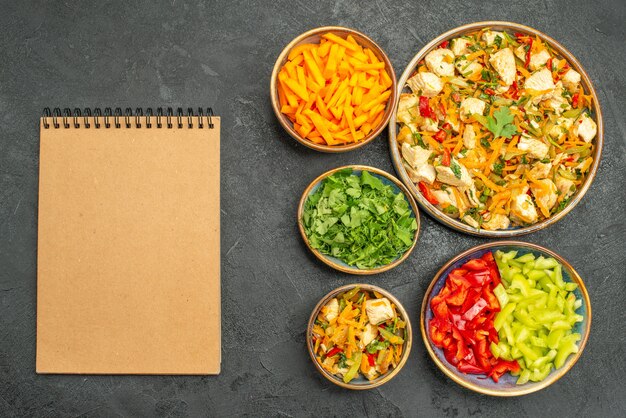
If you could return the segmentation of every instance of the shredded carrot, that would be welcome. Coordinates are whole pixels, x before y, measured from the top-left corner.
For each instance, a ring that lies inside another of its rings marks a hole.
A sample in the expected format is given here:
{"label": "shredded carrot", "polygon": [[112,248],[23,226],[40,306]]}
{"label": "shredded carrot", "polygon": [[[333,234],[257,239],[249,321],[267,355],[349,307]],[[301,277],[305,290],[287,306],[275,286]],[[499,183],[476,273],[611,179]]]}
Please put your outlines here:
{"label": "shredded carrot", "polygon": [[325,33],[319,43],[310,43],[299,45],[291,50],[285,63],[278,74],[278,93],[281,111],[294,123],[294,129],[302,136],[318,144],[337,145],[359,142],[380,125],[391,96],[392,78],[385,67],[385,63],[378,58],[372,50],[361,45],[351,36],[344,38],[332,33]]}

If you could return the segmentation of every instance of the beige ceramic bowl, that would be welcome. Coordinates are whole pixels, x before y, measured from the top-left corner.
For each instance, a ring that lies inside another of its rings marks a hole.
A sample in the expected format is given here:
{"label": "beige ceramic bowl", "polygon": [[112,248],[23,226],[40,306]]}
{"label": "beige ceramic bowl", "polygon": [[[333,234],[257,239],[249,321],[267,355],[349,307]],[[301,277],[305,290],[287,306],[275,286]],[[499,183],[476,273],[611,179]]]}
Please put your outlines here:
{"label": "beige ceramic bowl", "polygon": [[[335,153],[350,151],[361,147],[370,142],[380,134],[386,126],[395,110],[395,106],[397,102],[397,80],[391,62],[383,50],[371,39],[364,34],[353,29],[337,26],[326,26],[310,30],[298,36],[285,47],[277,59],[272,72],[270,88],[271,100],[274,112],[280,123],[290,136],[305,146],[322,152]],[[381,123],[376,127],[362,140],[356,143],[336,146],[317,144],[303,137],[294,129],[293,124],[280,110],[277,86],[278,73],[287,60],[288,55],[294,47],[306,43],[318,43],[322,35],[328,33],[332,33],[344,38],[350,35],[362,46],[370,49],[379,60],[385,62],[385,70],[392,80],[391,93]]]}
{"label": "beige ceramic bowl", "polygon": [[[589,295],[582,279],[576,271],[563,257],[544,247],[534,244],[517,241],[497,241],[471,248],[461,253],[446,263],[437,273],[426,291],[421,308],[420,329],[425,346],[431,358],[443,373],[458,384],[476,392],[492,396],[509,397],[524,395],[541,390],[551,385],[561,378],[571,369],[581,356],[589,337],[592,315]],[[573,293],[583,302],[577,313],[583,316],[583,321],[575,325],[574,330],[581,334],[581,339],[578,343],[579,348],[577,353],[571,354],[560,369],[554,370],[541,382],[529,382],[522,385],[516,385],[516,377],[506,374],[496,383],[482,375],[475,375],[463,374],[447,361],[442,351],[433,344],[429,334],[429,321],[432,316],[430,305],[432,298],[437,295],[443,286],[448,275],[454,268],[458,268],[469,260],[481,257],[485,252],[498,250],[507,251],[517,251],[519,256],[530,252],[537,256],[551,257],[557,260],[563,267],[563,274],[565,282],[574,282],[579,286]]]}
{"label": "beige ceramic bowl", "polygon": [[[355,390],[363,390],[375,388],[382,385],[390,380],[397,375],[405,364],[410,354],[412,343],[412,332],[411,323],[408,315],[401,303],[389,292],[377,286],[366,284],[349,284],[335,289],[322,298],[314,308],[310,317],[307,329],[306,339],[307,349],[312,360],[319,372],[328,380],[335,384],[344,388]],[[340,377],[336,376],[323,368],[316,359],[314,351],[313,328],[316,319],[322,307],[326,305],[331,299],[342,293],[349,291],[357,286],[362,289],[368,291],[375,291],[387,298],[395,305],[397,313],[401,320],[406,322],[404,347],[401,358],[396,368],[390,370],[385,374],[380,376],[376,379],[370,381],[363,377],[355,379],[348,383],[344,383]]]}
{"label": "beige ceramic bowl", "polygon": [[532,225],[513,229],[490,231],[482,229],[476,229],[464,223],[445,214],[439,209],[427,201],[409,177],[407,172],[402,163],[402,157],[398,148],[396,137],[398,128],[395,110],[390,120],[389,127],[389,140],[391,156],[397,173],[422,208],[440,222],[458,231],[477,236],[492,237],[514,237],[538,231],[547,227],[564,218],[581,200],[591,185],[598,169],[603,145],[604,129],[601,109],[596,92],[589,76],[579,62],[565,47],[549,36],[535,29],[517,23],[498,21],[484,21],[461,26],[444,33],[434,39],[420,50],[409,63],[398,82],[398,99],[405,87],[407,81],[425,55],[445,41],[486,28],[503,31],[523,33],[538,37],[543,41],[549,44],[560,56],[568,61],[571,67],[581,74],[581,83],[585,92],[593,97],[593,117],[597,123],[598,131],[595,140],[594,161],[583,183],[572,197],[568,205],[560,212],[550,218]]}
{"label": "beige ceramic bowl", "polygon": [[[316,257],[327,265],[342,272],[358,275],[367,275],[380,273],[394,268],[406,260],[415,247],[419,236],[420,226],[420,220],[418,208],[406,187],[395,177],[384,171],[370,166],[354,165],[349,165],[336,168],[328,171],[320,175],[309,184],[303,193],[299,203],[297,214],[298,224],[301,235],[307,247]],[[417,223],[417,229],[414,236],[412,244],[407,250],[391,263],[371,269],[360,269],[355,266],[351,266],[336,258],[322,253],[311,246],[302,223],[303,214],[306,202],[311,194],[313,193],[325,178],[335,173],[346,169],[350,169],[357,174],[363,171],[367,171],[387,184],[391,184],[394,188],[396,193],[401,192],[407,200],[413,215]]]}

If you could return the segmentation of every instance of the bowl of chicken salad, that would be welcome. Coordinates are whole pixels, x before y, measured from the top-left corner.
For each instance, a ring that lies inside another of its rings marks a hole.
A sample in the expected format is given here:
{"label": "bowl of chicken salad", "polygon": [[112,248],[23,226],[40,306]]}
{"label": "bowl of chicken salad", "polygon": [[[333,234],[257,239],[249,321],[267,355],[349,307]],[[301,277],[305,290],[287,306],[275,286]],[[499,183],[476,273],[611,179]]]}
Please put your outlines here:
{"label": "bowl of chicken salad", "polygon": [[359,390],[372,389],[384,384],[397,375],[408,359],[412,344],[412,332],[410,319],[401,303],[389,292],[377,286],[362,283],[342,286],[325,295],[313,310],[308,324],[306,337],[309,354],[319,372],[331,382],[346,389]]}
{"label": "bowl of chicken salad", "polygon": [[408,65],[398,83],[398,105],[389,125],[390,151],[396,170],[421,207],[442,223],[462,232],[480,236],[509,237],[530,233],[544,228],[560,220],[576,206],[591,185],[599,165],[603,142],[603,121],[598,98],[588,75],[573,55],[557,41],[537,30],[516,23],[492,21],[465,25],[442,34],[419,51]]}

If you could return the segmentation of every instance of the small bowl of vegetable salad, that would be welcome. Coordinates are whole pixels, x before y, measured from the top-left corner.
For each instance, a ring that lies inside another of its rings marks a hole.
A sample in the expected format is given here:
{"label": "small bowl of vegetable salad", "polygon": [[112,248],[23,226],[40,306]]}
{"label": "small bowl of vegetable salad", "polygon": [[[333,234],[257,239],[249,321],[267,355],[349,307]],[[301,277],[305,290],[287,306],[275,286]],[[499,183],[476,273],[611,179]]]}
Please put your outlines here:
{"label": "small bowl of vegetable salad", "polygon": [[389,270],[402,263],[409,255],[415,246],[418,238],[420,225],[418,208],[407,189],[399,180],[382,170],[368,166],[352,165],[336,168],[324,173],[311,182],[302,195],[297,212],[298,225],[304,242],[316,257],[329,266],[346,273],[362,275],[373,274]]}
{"label": "small bowl of vegetable salad", "polygon": [[531,393],[549,386],[565,375],[580,357],[588,339],[591,322],[591,306],[587,291],[581,278],[571,265],[556,253],[538,245],[514,241],[501,241],[474,247],[453,258],[439,270],[426,292],[422,306],[420,328],[425,345],[432,359],[445,374],[460,385],[480,393],[496,396],[517,396]]}
{"label": "small bowl of vegetable salad", "polygon": [[344,388],[357,390],[372,389],[385,383],[397,375],[408,359],[412,343],[412,332],[410,320],[405,310],[398,300],[388,292],[376,286],[365,284],[351,284],[335,289],[322,298],[313,310],[307,328],[307,349],[316,367],[326,379]]}

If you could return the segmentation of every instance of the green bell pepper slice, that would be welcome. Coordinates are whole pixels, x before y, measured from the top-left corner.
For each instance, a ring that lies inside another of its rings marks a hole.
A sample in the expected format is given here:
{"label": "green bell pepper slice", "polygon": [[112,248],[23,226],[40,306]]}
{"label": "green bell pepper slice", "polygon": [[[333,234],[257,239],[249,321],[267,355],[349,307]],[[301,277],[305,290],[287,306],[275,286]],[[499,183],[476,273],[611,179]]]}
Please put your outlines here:
{"label": "green bell pepper slice", "polygon": [[349,383],[356,375],[360,367],[362,358],[362,351],[358,351],[352,356],[351,361],[352,359],[353,363],[350,367],[347,373],[344,375],[343,380],[344,383]]}

